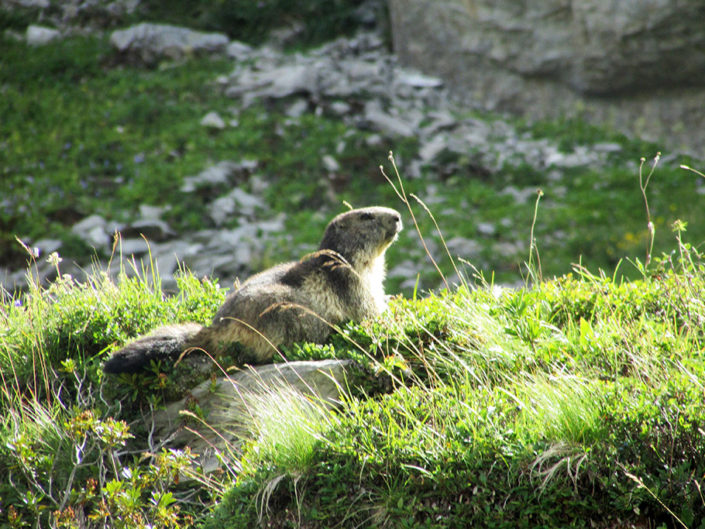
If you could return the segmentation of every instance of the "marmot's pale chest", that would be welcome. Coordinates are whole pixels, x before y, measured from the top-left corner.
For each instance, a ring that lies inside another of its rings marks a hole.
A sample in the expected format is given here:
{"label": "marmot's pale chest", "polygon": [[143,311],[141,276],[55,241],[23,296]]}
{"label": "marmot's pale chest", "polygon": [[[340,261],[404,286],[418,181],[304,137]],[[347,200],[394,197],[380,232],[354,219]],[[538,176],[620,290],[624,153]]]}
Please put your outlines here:
{"label": "marmot's pale chest", "polygon": [[202,349],[214,355],[238,342],[244,347],[251,363],[268,362],[278,347],[304,341],[323,342],[331,332],[331,326],[350,320],[357,321],[378,316],[385,308],[384,280],[385,274],[384,254],[402,228],[401,218],[398,212],[390,208],[370,207],[342,213],[329,222],[317,251],[304,257],[299,261],[279,265],[251,277],[229,296],[215,316],[212,325],[205,327],[195,324],[186,324],[164,327],[129,344],[113,354],[103,367],[106,373],[136,372],[146,366],[153,359],[175,357],[190,348]]}

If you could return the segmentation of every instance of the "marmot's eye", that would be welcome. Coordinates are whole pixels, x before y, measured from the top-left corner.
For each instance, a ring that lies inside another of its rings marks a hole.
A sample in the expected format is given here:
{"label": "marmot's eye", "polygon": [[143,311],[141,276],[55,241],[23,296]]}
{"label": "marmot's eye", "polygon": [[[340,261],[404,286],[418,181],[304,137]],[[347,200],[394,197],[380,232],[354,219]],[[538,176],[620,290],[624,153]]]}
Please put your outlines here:
{"label": "marmot's eye", "polygon": [[361,213],[360,218],[362,220],[372,220],[374,219],[374,215],[372,213],[364,212],[365,213]]}

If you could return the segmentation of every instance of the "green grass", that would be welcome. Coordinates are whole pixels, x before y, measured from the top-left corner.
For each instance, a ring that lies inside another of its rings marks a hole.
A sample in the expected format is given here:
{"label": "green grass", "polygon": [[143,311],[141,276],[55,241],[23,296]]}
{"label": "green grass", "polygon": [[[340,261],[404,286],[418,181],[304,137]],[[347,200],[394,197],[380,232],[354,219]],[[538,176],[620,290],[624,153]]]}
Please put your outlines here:
{"label": "green grass", "polygon": [[[140,203],[171,206],[166,219],[179,231],[206,228],[209,191],[187,195],[178,191],[183,178],[223,159],[255,158],[269,186],[264,196],[272,211],[286,211],[290,239],[271,251],[262,266],[288,258],[294,246],[315,245],[329,216],[344,199],[359,207],[372,201],[404,209],[406,231],[389,253],[392,264],[408,259],[419,268],[418,288],[394,299],[379,321],[345,325],[326,345],[300,344],[285,352],[290,359],[353,358],[362,367],[339,410],[324,410],[289,392],[276,392],[252,404],[253,420],[243,451],[225,465],[239,473],[208,476],[193,471],[189,452],[163,451],[152,442],[142,414],[185,392],[190,373],[157,363],[148,374],[105,379],[99,365],[110,352],[133,337],[167,322],[209,321],[226,295],[216,282],[182,274],[177,296],[166,296],[152,270],[112,278],[96,270],[85,284],[64,276],[45,288],[30,280],[26,292],[0,298],[0,476],[0,526],[76,526],[79,513],[109,527],[167,526],[250,527],[264,522],[273,527],[610,527],[629,525],[700,528],[705,515],[701,481],[705,474],[704,383],[705,264],[697,249],[705,234],[700,224],[695,175],[676,166],[688,160],[660,162],[648,191],[659,259],[643,265],[648,233],[638,182],[638,157],[655,155],[656,148],[575,122],[543,123],[525,130],[536,137],[554,137],[567,153],[576,146],[614,140],[624,148],[603,168],[561,171],[557,181],[523,163],[508,164],[500,174],[482,178],[465,159],[452,175],[403,180],[406,192],[426,199],[431,184],[442,190],[443,201],[430,207],[445,235],[484,240],[474,260],[488,281],[474,280],[472,267],[461,268],[464,284],[429,294],[424,287],[443,283],[421,246],[410,216],[378,169],[381,154],[366,144],[367,131],[349,131],[335,118],[309,113],[279,132],[287,102],[236,110],[240,126],[212,134],[198,124],[211,109],[228,116],[234,104],[207,82],[232,68],[224,61],[185,62],[148,69],[118,64],[103,39],[71,38],[54,47],[30,49],[5,39],[0,67],[0,132],[3,197],[11,206],[0,208],[0,249],[4,262],[23,262],[26,254],[13,237],[66,237],[66,257],[87,257],[89,250],[67,235],[72,222],[95,211],[114,221],[127,220]],[[500,192],[508,184],[544,189],[534,230],[543,277],[533,254],[531,273],[522,288],[503,288],[498,280],[518,282],[529,252],[534,201],[519,206]],[[445,276],[455,271],[431,216],[409,197],[420,230]],[[320,157],[333,151],[347,175],[331,199]],[[412,139],[394,148],[406,160],[417,147]],[[282,408],[298,410],[284,428],[276,428]],[[689,222],[687,233],[679,226],[675,240],[667,233],[676,217]],[[494,222],[496,235],[479,237],[478,222]],[[492,243],[516,243],[514,254],[499,255]],[[569,267],[581,258],[586,267]]]}
{"label": "green grass", "polygon": [[[624,281],[583,271],[515,290],[481,283],[412,299],[396,298],[380,320],[347,325],[325,345],[301,345],[286,352],[293,358],[350,357],[363,367],[336,411],[320,407],[292,391],[275,388],[251,401],[245,445],[227,456],[226,467],[238,473],[205,478],[190,468],[190,454],[149,449],[149,430],[141,418],[145,410],[184,392],[179,373],[161,364],[145,375],[106,379],[98,366],[108,352],[138,334],[166,322],[209,320],[224,297],[217,284],[183,275],[177,297],[164,296],[152,271],[112,280],[98,271],[86,285],[65,277],[45,289],[35,284],[22,296],[3,298],[0,310],[0,358],[2,362],[0,466],[12,480],[0,486],[1,511],[11,525],[68,523],[81,511],[114,527],[151,522],[177,527],[201,518],[207,527],[240,527],[268,523],[275,527],[348,525],[396,527],[472,526],[477,527],[604,527],[631,523],[672,524],[696,529],[705,512],[698,481],[705,471],[703,334],[705,267],[701,256],[678,237],[676,252],[653,263],[640,280]],[[186,492],[173,477],[178,470],[194,477]],[[145,459],[130,456],[147,449],[155,454]],[[201,507],[187,499],[196,491]]]}
{"label": "green grass", "polygon": [[[382,364],[382,355],[396,354],[407,362],[406,379],[394,376],[394,391],[374,398],[354,398],[346,403],[326,432],[307,471],[282,480],[283,467],[264,464],[241,475],[206,527],[238,527],[251,522],[263,511],[252,502],[256,491],[265,489],[273,507],[265,519],[276,527],[295,526],[298,518],[311,527],[349,526],[418,527],[610,527],[615,524],[644,523],[698,527],[705,513],[705,504],[697,483],[705,468],[702,430],[697,430],[703,419],[703,335],[698,323],[705,313],[694,305],[684,321],[681,302],[703,296],[705,269],[700,261],[696,267],[625,283],[590,276],[546,282],[529,289],[497,293],[491,288],[451,293],[418,301],[425,313],[419,319],[406,301],[395,304],[380,326],[396,338],[394,345],[377,341],[377,347],[368,348]],[[504,341],[489,326],[490,344],[474,336],[474,328],[457,324],[466,318],[469,305],[504,326]],[[616,322],[594,351],[590,342],[609,318]],[[414,334],[399,327],[399,312],[418,323]],[[423,335],[445,336],[437,348],[428,344]],[[660,332],[643,333],[646,321]],[[520,351],[511,362],[497,361]]]}

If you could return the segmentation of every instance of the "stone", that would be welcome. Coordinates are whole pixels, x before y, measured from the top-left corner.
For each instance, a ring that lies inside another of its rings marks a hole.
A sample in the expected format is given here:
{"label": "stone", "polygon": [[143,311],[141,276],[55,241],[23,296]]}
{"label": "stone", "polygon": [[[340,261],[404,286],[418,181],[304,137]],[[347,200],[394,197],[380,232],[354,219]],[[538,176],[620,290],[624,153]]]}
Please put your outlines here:
{"label": "stone", "polygon": [[217,227],[222,226],[226,221],[232,217],[235,211],[235,201],[233,197],[229,196],[222,196],[211,202],[208,208],[208,213],[211,218]]}
{"label": "stone", "polygon": [[45,45],[60,38],[61,34],[57,29],[34,25],[28,25],[25,38],[28,45],[37,46]]}
{"label": "stone", "polygon": [[[182,264],[189,258],[200,253],[203,249],[203,246],[189,241],[172,240],[162,243],[158,243],[150,244],[151,252],[151,258],[157,270],[163,289],[169,292],[173,292],[177,290],[177,285],[174,275]],[[143,258],[143,266],[148,270],[149,263]]]}
{"label": "stone", "polygon": [[257,209],[265,208],[264,202],[261,198],[251,194],[239,188],[234,188],[227,194],[218,198],[211,202],[208,208],[209,214],[217,226],[221,226],[230,218],[234,216],[240,219],[253,217]]}
{"label": "stone", "polygon": [[431,162],[437,155],[447,148],[447,138],[437,135],[432,137],[429,141],[424,142],[419,149],[419,156],[422,162],[427,163]]}
{"label": "stone", "polygon": [[72,226],[71,231],[85,241],[89,245],[97,249],[102,249],[109,244],[109,239],[106,219],[98,215],[92,215],[83,219]]}
{"label": "stone", "polygon": [[251,160],[244,160],[240,162],[228,161],[222,161],[213,166],[206,168],[197,175],[184,178],[181,191],[187,193],[193,192],[202,187],[211,186],[220,186],[225,187],[240,173],[249,173],[257,167],[258,162]]}
{"label": "stone", "polygon": [[378,131],[389,137],[411,137],[415,135],[415,129],[412,124],[400,118],[391,115],[383,111],[379,103],[373,100],[368,102],[365,106],[365,112],[364,117],[367,122],[371,125],[373,129]]}
{"label": "stone", "polygon": [[200,124],[205,127],[212,129],[221,130],[225,128],[226,124],[222,117],[216,112],[209,112],[201,119]]}
{"label": "stone", "polygon": [[518,204],[524,204],[530,201],[531,199],[536,197],[537,191],[536,187],[527,187],[520,189],[514,186],[506,186],[499,194],[506,195],[510,195],[514,200]]}
{"label": "stone", "polygon": [[418,72],[406,70],[402,70],[397,77],[397,82],[416,88],[437,88],[443,86],[443,82],[440,78],[428,76]]}
{"label": "stone", "polygon": [[249,58],[253,51],[252,47],[242,42],[238,41],[231,41],[226,48],[226,55],[238,61],[243,61]]}
{"label": "stone", "polygon": [[496,233],[496,228],[493,224],[486,222],[480,222],[476,224],[476,229],[479,234],[484,237],[493,237]]}
{"label": "stone", "polygon": [[[188,395],[179,401],[169,404],[165,409],[156,411],[153,416],[155,432],[161,439],[169,439],[171,447],[187,445],[199,456],[206,472],[219,468],[214,452],[239,446],[242,440],[252,433],[249,409],[254,399],[267,397],[279,391],[293,392],[320,406],[332,407],[338,404],[346,374],[353,365],[352,360],[323,360],[319,361],[302,361],[246,367],[227,377],[221,377],[213,381],[207,380],[189,391]],[[192,420],[193,415],[189,411],[195,403],[205,416],[204,422]],[[288,410],[282,409],[279,413],[286,414]]]}
{"label": "stone", "polygon": [[342,116],[349,114],[351,111],[351,107],[348,103],[341,101],[335,101],[330,104],[329,108],[335,115]]}
{"label": "stone", "polygon": [[612,2],[588,0],[579,3],[562,0],[499,2],[492,0],[390,0],[389,5],[394,49],[401,63],[442,79],[448,84],[456,98],[474,107],[492,111],[508,112],[535,119],[550,119],[575,116],[679,149],[686,148],[698,154],[705,139],[705,130],[700,126],[705,118],[705,25],[692,22],[705,19],[705,4],[700,0],[656,0]]}
{"label": "stone", "polygon": [[254,215],[256,209],[263,208],[265,207],[264,201],[259,197],[253,195],[239,188],[235,188],[230,192],[230,196],[234,199],[239,213],[244,216],[250,216]]}
{"label": "stone", "polygon": [[149,249],[148,243],[143,238],[121,238],[118,250],[124,257],[129,257],[133,255],[137,256],[146,254]]}
{"label": "stone", "polygon": [[337,172],[341,169],[339,162],[331,155],[328,154],[323,156],[321,162],[326,171],[333,173]]}
{"label": "stone", "polygon": [[224,53],[229,42],[227,35],[216,33],[207,33],[165,24],[142,23],[125,29],[114,31],[110,37],[110,42],[118,51],[135,57],[147,63],[151,63],[161,59],[181,59],[190,55],[203,53],[208,54]]}
{"label": "stone", "polygon": [[294,118],[298,118],[307,112],[308,108],[308,102],[303,99],[297,99],[286,111],[287,116]]}
{"label": "stone", "polygon": [[446,245],[450,253],[455,257],[459,257],[468,259],[473,257],[478,254],[481,249],[480,244],[474,240],[456,236],[446,241]]}

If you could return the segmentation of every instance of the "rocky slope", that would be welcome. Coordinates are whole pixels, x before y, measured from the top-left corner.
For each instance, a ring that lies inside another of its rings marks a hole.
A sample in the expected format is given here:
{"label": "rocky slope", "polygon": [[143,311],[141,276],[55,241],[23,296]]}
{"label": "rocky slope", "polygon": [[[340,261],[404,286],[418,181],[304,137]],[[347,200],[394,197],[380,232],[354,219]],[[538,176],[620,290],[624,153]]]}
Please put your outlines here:
{"label": "rocky slope", "polygon": [[[368,132],[366,141],[384,152],[400,139],[414,137],[420,145],[415,156],[402,162],[404,178],[419,179],[424,169],[439,174],[452,174],[458,156],[469,157],[478,174],[495,174],[507,165],[527,165],[539,171],[559,173],[567,168],[599,167],[610,153],[620,150],[618,144],[604,143],[566,153],[555,143],[545,139],[537,140],[517,131],[509,122],[498,118],[487,120],[467,116],[462,105],[455,102],[442,80],[402,67],[377,33],[362,33],[350,38],[342,38],[304,53],[289,54],[274,46],[252,47],[219,34],[209,34],[158,24],[142,24],[113,32],[110,41],[123,60],[147,62],[169,60],[189,54],[226,54],[235,63],[232,73],[215,80],[239,110],[261,101],[281,101],[286,105],[284,126],[296,122],[303,114],[313,112],[342,120],[348,129]],[[161,217],[165,210],[143,203],[136,218],[120,225],[95,214],[78,221],[71,230],[107,259],[112,253],[115,232],[122,234],[118,249],[124,257],[145,258],[151,253],[167,290],[175,286],[174,277],[179,261],[199,275],[213,275],[230,280],[253,272],[267,247],[285,238],[284,215],[269,210],[261,194],[269,183],[258,171],[258,159],[222,160],[183,180],[182,191],[189,194],[203,189],[218,190],[208,207],[215,228],[176,234]],[[26,242],[38,256],[38,274],[41,280],[52,278],[56,267],[40,258],[63,248],[60,240],[50,238]],[[232,115],[204,114],[201,126],[215,130],[238,126],[236,110]],[[420,255],[416,263],[406,260],[390,270],[389,276],[407,278],[406,287],[413,287],[413,271],[425,259]],[[536,188],[507,185],[502,191],[519,205],[534,200]],[[448,244],[453,252],[470,258],[477,254],[477,241],[453,236]],[[526,250],[524,240],[516,243],[496,241],[493,251],[510,260]],[[0,270],[0,279],[6,290],[23,286],[25,270]],[[320,162],[334,181],[341,168],[334,152],[322,156]],[[429,205],[443,203],[443,192],[437,185],[429,184],[425,198]],[[83,264],[62,263],[63,272],[80,275]],[[480,223],[478,231],[491,239],[498,227]],[[236,215],[239,221],[237,229],[222,228],[225,220]],[[309,252],[316,241],[294,253]],[[112,263],[113,271],[124,265],[116,259]]]}

